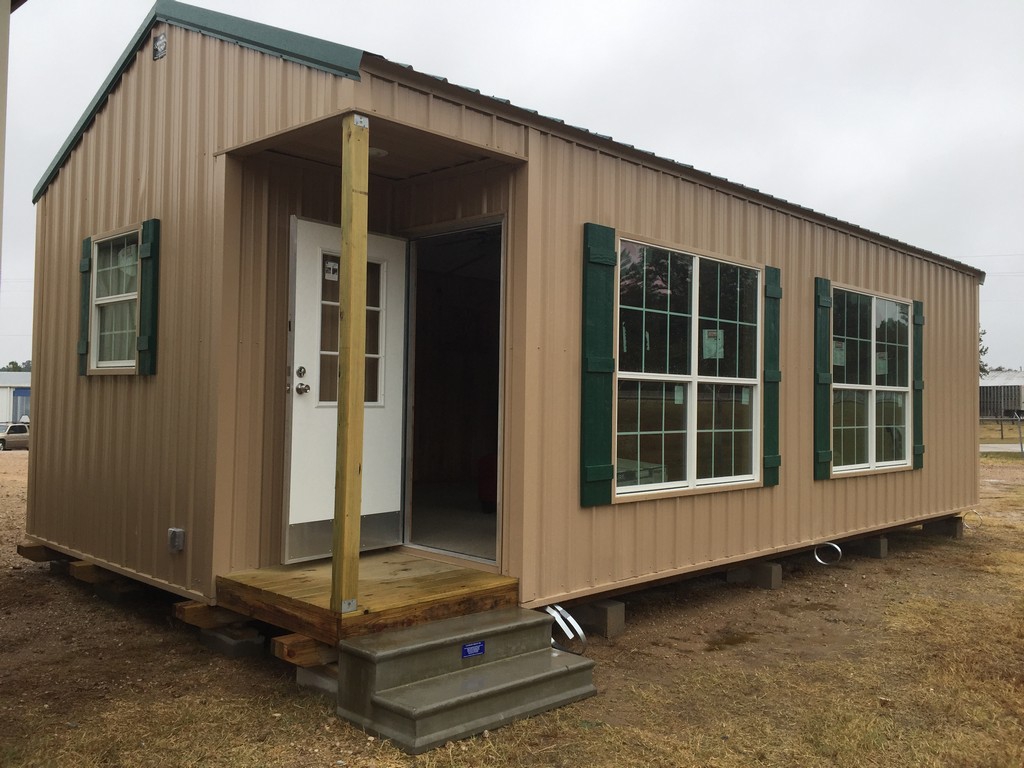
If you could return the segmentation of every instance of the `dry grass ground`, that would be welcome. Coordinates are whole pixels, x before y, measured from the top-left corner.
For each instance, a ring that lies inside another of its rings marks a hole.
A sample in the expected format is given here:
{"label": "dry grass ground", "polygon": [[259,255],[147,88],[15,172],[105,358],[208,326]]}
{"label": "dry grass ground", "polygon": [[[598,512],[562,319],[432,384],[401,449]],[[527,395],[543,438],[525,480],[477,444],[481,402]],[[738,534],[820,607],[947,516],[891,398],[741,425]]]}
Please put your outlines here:
{"label": "dry grass ground", "polygon": [[827,569],[805,555],[785,560],[783,588],[770,593],[709,577],[635,594],[627,599],[627,632],[613,641],[592,640],[599,696],[412,759],[335,718],[328,698],[296,689],[290,669],[273,659],[228,660],[202,648],[193,630],[168,619],[168,599],[156,593],[117,606],[98,599],[83,585],[18,558],[13,550],[23,531],[26,453],[0,455],[0,766],[645,766],[1024,766],[1024,461],[1012,454],[982,458],[981,517],[960,541],[930,538],[915,530],[891,537],[888,560],[849,556]]}
{"label": "dry grass ground", "polygon": [[1009,419],[998,421],[988,420],[980,422],[979,439],[979,444],[1019,444],[1022,435],[1018,433],[1018,425],[1024,431],[1024,425]]}

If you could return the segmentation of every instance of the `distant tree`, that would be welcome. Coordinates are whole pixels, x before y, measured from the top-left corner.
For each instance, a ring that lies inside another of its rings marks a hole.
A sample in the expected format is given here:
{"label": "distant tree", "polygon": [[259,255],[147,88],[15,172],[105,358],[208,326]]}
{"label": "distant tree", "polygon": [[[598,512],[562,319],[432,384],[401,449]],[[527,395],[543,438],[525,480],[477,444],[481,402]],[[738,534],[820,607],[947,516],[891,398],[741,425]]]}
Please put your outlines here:
{"label": "distant tree", "polygon": [[31,360],[20,363],[16,361],[10,361],[5,367],[0,367],[0,371],[7,372],[31,372]]}
{"label": "distant tree", "polygon": [[984,359],[988,352],[988,347],[983,344],[983,338],[986,333],[987,332],[979,327],[979,375],[982,377],[986,376],[990,371],[990,369]]}

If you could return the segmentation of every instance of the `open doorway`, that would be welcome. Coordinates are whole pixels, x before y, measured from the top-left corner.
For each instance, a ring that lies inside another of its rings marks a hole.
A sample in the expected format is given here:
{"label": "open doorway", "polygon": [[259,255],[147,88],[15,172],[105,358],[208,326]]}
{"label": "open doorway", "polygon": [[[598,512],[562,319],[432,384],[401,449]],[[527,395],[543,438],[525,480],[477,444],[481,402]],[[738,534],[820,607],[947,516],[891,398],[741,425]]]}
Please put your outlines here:
{"label": "open doorway", "polygon": [[497,225],[415,240],[413,245],[412,304],[414,336],[410,352],[410,374],[413,396],[409,438],[412,456],[409,472],[407,541],[411,544],[488,561],[496,561],[498,524],[499,380],[501,340],[502,258],[502,229]]}

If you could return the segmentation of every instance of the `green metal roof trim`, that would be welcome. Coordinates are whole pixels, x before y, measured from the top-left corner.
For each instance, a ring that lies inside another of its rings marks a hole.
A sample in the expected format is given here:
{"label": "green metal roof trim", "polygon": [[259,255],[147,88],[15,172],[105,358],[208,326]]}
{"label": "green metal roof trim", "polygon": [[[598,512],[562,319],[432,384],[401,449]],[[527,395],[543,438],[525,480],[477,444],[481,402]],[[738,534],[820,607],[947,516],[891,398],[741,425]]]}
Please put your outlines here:
{"label": "green metal roof trim", "polygon": [[153,8],[35,188],[32,201],[37,202],[57,175],[85,132],[91,124],[147,39],[152,28],[158,22],[165,22],[343,77],[359,80],[359,67],[363,54],[361,50],[170,0],[158,0]]}

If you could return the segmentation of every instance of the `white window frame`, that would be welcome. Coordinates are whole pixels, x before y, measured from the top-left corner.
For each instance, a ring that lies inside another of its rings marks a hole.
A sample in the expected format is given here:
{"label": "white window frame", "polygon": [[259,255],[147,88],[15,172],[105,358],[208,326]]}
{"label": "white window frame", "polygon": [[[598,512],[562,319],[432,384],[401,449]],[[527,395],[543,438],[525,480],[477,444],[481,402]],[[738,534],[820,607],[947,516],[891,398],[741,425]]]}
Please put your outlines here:
{"label": "white window frame", "polygon": [[[98,372],[136,372],[138,363],[138,351],[135,347],[135,341],[138,337],[141,283],[141,274],[140,255],[142,239],[142,227],[134,227],[103,235],[93,239],[91,247],[90,284],[90,292],[89,365],[91,370]],[[100,247],[111,241],[131,236],[135,235],[136,259],[135,291],[102,297],[96,296],[99,283],[99,261],[98,256]],[[135,335],[132,345],[133,356],[129,359],[115,360],[100,360],[100,309],[105,307],[128,303],[134,302]]]}
{"label": "white window frame", "polygon": [[[368,398],[370,393],[364,392],[364,407],[385,407],[385,389],[384,378],[386,331],[387,263],[368,258],[367,263],[376,264],[380,269],[380,290],[378,316],[378,352],[373,354],[365,352],[365,340],[364,344],[364,359],[379,358],[378,363],[377,392],[373,399]],[[339,351],[324,351],[322,320],[319,326],[318,352],[318,366],[322,365],[322,359],[324,355],[340,358]],[[321,280],[318,292],[321,307],[332,307],[337,310],[341,302],[325,300],[323,294],[323,284]],[[317,389],[317,406],[337,407],[337,400],[325,401],[320,398],[319,383]],[[321,260],[324,256],[340,259],[340,253],[322,249],[320,253]]]}
{"label": "white window frame", "polygon": [[387,340],[386,336],[387,296],[387,263],[370,259],[368,263],[378,264],[380,271],[379,287],[380,293],[378,299],[380,305],[377,309],[378,325],[378,349],[376,353],[369,353],[364,350],[364,360],[377,359],[377,391],[375,399],[370,400],[364,392],[364,404],[369,407],[385,407],[385,355]]}
{"label": "white window frame", "polygon": [[[913,398],[913,300],[871,293],[853,288],[833,285],[831,293],[833,309],[829,314],[830,340],[829,352],[830,370],[834,370],[835,336],[835,319],[834,312],[836,292],[842,292],[871,298],[871,335],[870,339],[871,357],[873,364],[870,384],[858,384],[836,383],[833,379],[829,405],[830,409],[830,422],[829,426],[830,446],[835,458],[835,391],[856,391],[868,393],[868,420],[867,431],[868,461],[864,463],[838,465],[833,457],[832,468],[833,475],[897,468],[910,468],[912,460]],[[907,385],[902,387],[877,384],[877,350],[876,345],[877,337],[876,306],[879,300],[901,304],[907,306]],[[898,393],[904,395],[903,458],[891,461],[877,461],[877,394],[886,392]]]}
{"label": "white window frame", "polygon": [[[762,401],[764,310],[764,269],[756,265],[703,255],[671,246],[653,243],[633,237],[618,237],[616,241],[615,298],[614,326],[615,330],[615,360],[621,361],[620,282],[622,243],[626,241],[638,245],[670,251],[692,258],[692,287],[690,299],[690,374],[652,373],[623,371],[616,365],[613,389],[613,404],[612,455],[615,468],[613,475],[613,495],[620,499],[651,493],[678,492],[749,485],[760,481],[762,466]],[[681,384],[685,387],[686,409],[686,480],[619,487],[618,476],[618,406],[620,381],[649,381]],[[699,270],[701,261],[709,261],[750,270],[757,275],[755,291],[758,298],[755,341],[756,347],[755,378],[707,376],[699,374],[698,354],[701,348],[699,302]],[[697,393],[701,384],[744,386],[751,388],[751,474],[698,479],[698,398]]]}

